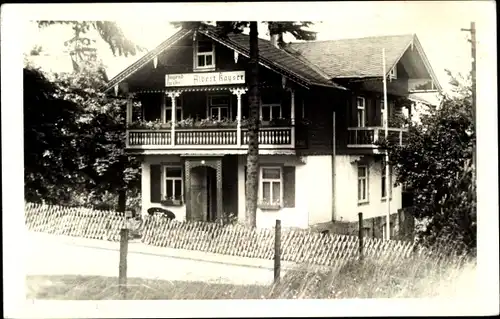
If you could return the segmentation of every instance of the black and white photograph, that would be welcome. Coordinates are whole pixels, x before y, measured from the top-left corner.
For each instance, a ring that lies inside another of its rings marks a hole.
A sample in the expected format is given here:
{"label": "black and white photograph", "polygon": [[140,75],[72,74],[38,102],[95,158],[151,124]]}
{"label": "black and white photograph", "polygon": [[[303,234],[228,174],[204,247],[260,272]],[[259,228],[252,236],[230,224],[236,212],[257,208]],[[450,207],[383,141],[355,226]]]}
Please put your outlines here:
{"label": "black and white photograph", "polygon": [[498,248],[498,200],[496,34],[495,2],[487,1],[354,1],[350,2],[264,2],[20,4],[2,4],[2,190],[5,317],[19,318],[102,317],[166,317],[410,315],[499,315]]}

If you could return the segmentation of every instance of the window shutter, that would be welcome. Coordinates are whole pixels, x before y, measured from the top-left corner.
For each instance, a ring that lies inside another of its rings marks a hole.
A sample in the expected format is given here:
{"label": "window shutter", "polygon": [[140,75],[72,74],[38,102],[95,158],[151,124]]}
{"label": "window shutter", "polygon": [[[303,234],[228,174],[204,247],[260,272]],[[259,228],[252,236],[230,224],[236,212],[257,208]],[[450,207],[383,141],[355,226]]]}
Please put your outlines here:
{"label": "window shutter", "polygon": [[374,100],[375,106],[374,108],[375,112],[374,118],[375,124],[373,125],[377,126],[381,126],[382,124],[382,120],[381,111],[383,107],[383,106],[380,99],[376,99]]}
{"label": "window shutter", "polygon": [[351,127],[356,127],[357,125],[357,99],[355,95],[353,95],[351,101],[351,106],[350,110],[351,118]]}
{"label": "window shutter", "polygon": [[283,180],[284,184],[283,186],[284,192],[284,207],[295,207],[295,172],[296,168],[293,166],[284,166],[283,171]]}
{"label": "window shutter", "polygon": [[151,187],[150,191],[151,197],[151,202],[154,203],[160,203],[161,201],[161,165],[151,165],[151,173],[150,177]]}
{"label": "window shutter", "polygon": [[372,98],[366,98],[365,101],[365,126],[371,126],[373,122],[374,113],[372,109],[373,106],[374,108],[374,102]]}

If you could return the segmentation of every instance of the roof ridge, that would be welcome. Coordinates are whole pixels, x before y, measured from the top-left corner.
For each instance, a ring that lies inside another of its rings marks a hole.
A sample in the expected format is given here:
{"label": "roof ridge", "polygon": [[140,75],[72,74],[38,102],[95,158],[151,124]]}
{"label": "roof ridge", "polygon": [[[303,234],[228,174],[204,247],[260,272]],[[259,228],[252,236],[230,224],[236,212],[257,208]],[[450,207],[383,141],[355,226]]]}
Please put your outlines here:
{"label": "roof ridge", "polygon": [[412,37],[416,36],[416,33],[408,33],[404,34],[385,35],[375,36],[368,36],[360,37],[344,38],[325,40],[315,40],[313,41],[295,42],[292,41],[288,43],[293,45],[297,44],[302,45],[300,44],[313,43],[336,42],[336,41],[357,40],[373,38],[378,38],[397,37],[412,36]]}

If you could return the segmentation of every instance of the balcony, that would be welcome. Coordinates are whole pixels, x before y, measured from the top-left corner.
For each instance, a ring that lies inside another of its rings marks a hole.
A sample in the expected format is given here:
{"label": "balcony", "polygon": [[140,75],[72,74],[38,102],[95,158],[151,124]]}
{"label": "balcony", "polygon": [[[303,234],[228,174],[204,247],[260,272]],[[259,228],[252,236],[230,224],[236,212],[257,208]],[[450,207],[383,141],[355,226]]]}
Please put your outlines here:
{"label": "balcony", "polygon": [[[176,128],[175,130],[167,129],[130,129],[126,131],[126,144],[128,149],[191,149],[229,149],[244,150],[248,149],[248,130],[244,128],[239,129],[237,128]],[[289,127],[261,127],[259,130],[259,149],[291,149],[295,148],[295,128],[291,126]]]}
{"label": "balcony", "polygon": [[[385,131],[383,127],[348,127],[348,148],[365,148],[376,149],[379,147],[377,143],[385,138]],[[393,143],[401,145],[405,142],[407,135],[407,129],[401,128],[388,128],[388,140]]]}

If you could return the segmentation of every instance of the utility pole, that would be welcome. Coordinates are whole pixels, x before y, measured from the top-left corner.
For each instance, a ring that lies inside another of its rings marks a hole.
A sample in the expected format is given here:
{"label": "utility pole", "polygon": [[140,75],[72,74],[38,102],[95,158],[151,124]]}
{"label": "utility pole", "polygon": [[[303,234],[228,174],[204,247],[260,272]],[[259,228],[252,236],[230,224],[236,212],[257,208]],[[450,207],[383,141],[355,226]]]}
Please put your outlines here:
{"label": "utility pole", "polygon": [[[471,48],[472,66],[471,71],[472,93],[472,97],[473,119],[473,124],[476,132],[477,132],[476,125],[476,33],[475,22],[471,22],[470,29],[466,29],[462,28],[461,31],[470,32],[472,38],[468,40],[471,44]],[[473,165],[472,177],[472,181],[476,186],[477,162],[476,157],[477,149],[476,144],[477,146],[477,133],[476,135],[476,141],[474,144],[472,157]]]}
{"label": "utility pole", "polygon": [[[390,183],[390,178],[389,155],[388,150],[385,150],[385,170],[386,204],[386,233],[385,240],[389,240],[391,227],[390,226],[390,193],[391,195],[390,187],[392,186]],[[389,113],[387,97],[387,74],[386,65],[385,48],[382,49],[383,81],[383,92],[384,108],[383,121],[385,140],[388,141],[388,127]]]}

